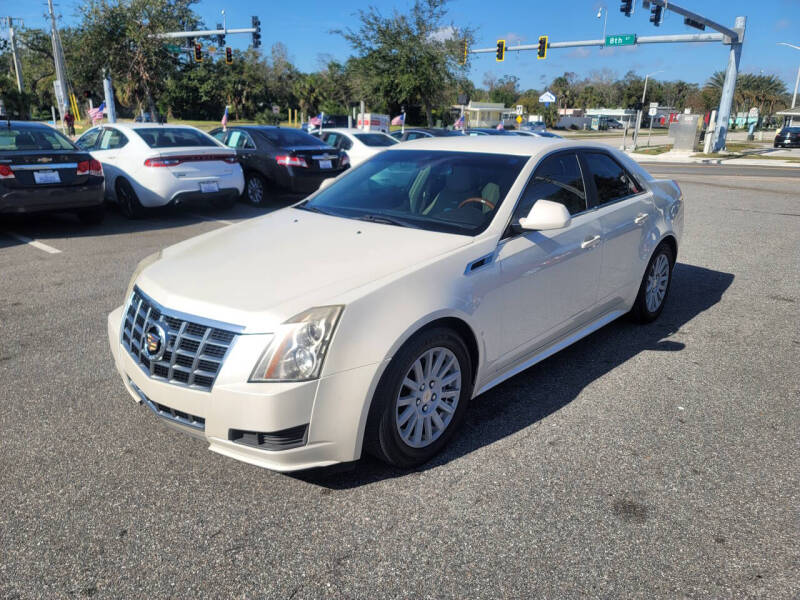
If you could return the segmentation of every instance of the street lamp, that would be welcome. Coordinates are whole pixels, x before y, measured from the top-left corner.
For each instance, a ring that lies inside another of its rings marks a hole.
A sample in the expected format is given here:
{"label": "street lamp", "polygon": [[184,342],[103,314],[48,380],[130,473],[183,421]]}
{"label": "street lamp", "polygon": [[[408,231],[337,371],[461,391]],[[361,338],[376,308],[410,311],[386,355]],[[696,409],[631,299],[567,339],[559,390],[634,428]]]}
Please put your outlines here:
{"label": "street lamp", "polygon": [[[634,150],[637,146],[638,138],[638,134],[642,117],[648,81],[650,76],[654,75],[665,71],[661,70],[657,70],[657,71],[650,73],[646,75],[645,80],[641,103],[642,103],[642,108],[638,113],[636,126],[634,134],[634,140],[633,142]],[[651,119],[651,125],[652,123],[652,117]]]}
{"label": "street lamp", "polygon": [[606,30],[608,11],[607,6],[603,5],[598,8],[596,16],[597,19],[600,19],[603,15],[605,16],[604,20],[603,29],[603,42],[605,45]]}
{"label": "street lamp", "polygon": [[[798,67],[798,73],[797,77],[792,101],[791,108],[795,108],[797,99],[798,92],[798,88],[800,85],[800,67]],[[784,42],[779,42],[776,44],[787,46],[800,51],[800,46],[798,46]]]}

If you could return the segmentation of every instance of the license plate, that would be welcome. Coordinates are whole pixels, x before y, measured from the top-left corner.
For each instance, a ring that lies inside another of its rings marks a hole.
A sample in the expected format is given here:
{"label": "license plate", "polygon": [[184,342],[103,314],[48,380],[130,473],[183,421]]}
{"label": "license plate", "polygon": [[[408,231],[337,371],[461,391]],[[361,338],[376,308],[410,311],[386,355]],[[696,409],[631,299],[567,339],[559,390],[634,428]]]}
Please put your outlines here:
{"label": "license plate", "polygon": [[45,184],[60,183],[60,177],[58,172],[54,170],[50,170],[46,171],[33,171],[34,179],[35,183],[40,184]]}
{"label": "license plate", "polygon": [[200,182],[200,191],[203,193],[213,193],[219,191],[219,187],[217,182]]}
{"label": "license plate", "polygon": [[321,169],[331,169],[332,167],[332,161],[330,160],[319,160],[319,165]]}

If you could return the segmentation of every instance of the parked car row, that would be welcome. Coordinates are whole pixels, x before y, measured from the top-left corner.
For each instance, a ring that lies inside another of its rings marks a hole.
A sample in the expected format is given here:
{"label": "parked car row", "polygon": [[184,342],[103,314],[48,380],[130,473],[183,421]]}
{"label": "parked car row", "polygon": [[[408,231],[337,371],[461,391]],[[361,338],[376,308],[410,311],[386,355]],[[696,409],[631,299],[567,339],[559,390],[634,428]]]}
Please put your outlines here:
{"label": "parked car row", "polygon": [[122,213],[131,219],[143,216],[148,208],[206,201],[220,208],[231,207],[240,196],[257,207],[265,202],[271,189],[280,188],[296,193],[308,194],[317,190],[325,179],[332,178],[396,144],[419,139],[452,136],[516,136],[559,137],[539,130],[499,130],[488,128],[473,128],[461,131],[432,128],[410,128],[388,134],[345,127],[322,129],[309,134],[301,130],[271,126],[237,126],[213,129],[209,134],[191,126],[155,124],[148,121],[106,124],[93,127],[73,142],[53,128],[41,123],[10,121],[0,135],[0,212],[74,211],[84,223],[99,223],[104,216],[103,199],[118,203]]}

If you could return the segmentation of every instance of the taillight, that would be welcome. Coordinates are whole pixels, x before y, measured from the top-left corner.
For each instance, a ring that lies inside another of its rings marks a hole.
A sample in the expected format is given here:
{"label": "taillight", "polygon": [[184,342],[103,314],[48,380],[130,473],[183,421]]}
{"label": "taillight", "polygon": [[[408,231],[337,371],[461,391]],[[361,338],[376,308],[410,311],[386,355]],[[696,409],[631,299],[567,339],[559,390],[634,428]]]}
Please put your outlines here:
{"label": "taillight", "polygon": [[7,179],[16,178],[13,172],[9,166],[4,164],[0,164],[0,179]]}
{"label": "taillight", "polygon": [[179,165],[182,161],[177,158],[170,159],[162,158],[150,158],[145,160],[144,165],[148,167],[166,167]]}
{"label": "taillight", "polygon": [[230,164],[236,163],[237,161],[235,154],[227,154],[223,155],[217,154],[200,154],[196,155],[182,155],[167,157],[161,157],[149,158],[145,160],[144,165],[148,167],[167,167],[176,166],[186,162],[200,162],[221,161]]}
{"label": "taillight", "polygon": [[102,166],[100,162],[94,159],[91,159],[87,161],[82,161],[78,163],[77,170],[77,174],[80,175],[87,174],[97,176],[103,176]]}
{"label": "taillight", "polygon": [[280,155],[275,157],[277,164],[286,166],[303,167],[308,167],[308,166],[304,158],[296,156],[284,155]]}

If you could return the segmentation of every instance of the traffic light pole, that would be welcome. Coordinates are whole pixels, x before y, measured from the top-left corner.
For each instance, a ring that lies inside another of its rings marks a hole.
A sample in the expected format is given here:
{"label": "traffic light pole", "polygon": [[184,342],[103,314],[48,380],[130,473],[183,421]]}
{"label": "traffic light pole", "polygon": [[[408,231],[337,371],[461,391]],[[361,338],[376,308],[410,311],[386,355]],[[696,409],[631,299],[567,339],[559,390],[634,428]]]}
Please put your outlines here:
{"label": "traffic light pole", "polygon": [[171,32],[167,32],[158,34],[154,34],[150,37],[164,39],[207,37],[228,34],[240,34],[257,33],[257,28],[250,28],[225,29],[203,30],[189,31]]}

